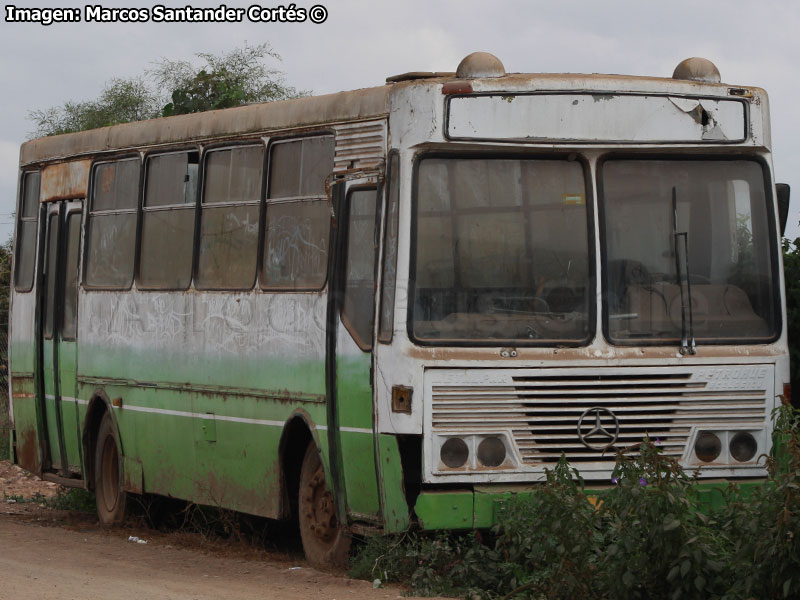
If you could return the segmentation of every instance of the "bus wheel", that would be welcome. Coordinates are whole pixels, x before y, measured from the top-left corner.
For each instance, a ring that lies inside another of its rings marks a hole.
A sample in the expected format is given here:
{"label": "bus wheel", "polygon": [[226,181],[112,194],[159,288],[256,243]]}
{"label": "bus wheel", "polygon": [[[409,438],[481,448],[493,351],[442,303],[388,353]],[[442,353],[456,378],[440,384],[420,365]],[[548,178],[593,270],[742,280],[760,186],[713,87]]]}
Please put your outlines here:
{"label": "bus wheel", "polygon": [[298,505],[300,532],[306,558],[313,565],[326,567],[331,566],[346,567],[351,537],[339,523],[336,516],[336,510],[333,496],[327,488],[322,464],[314,442],[308,446],[301,468]]}
{"label": "bus wheel", "polygon": [[117,432],[110,414],[106,412],[99,427],[95,452],[95,487],[97,512],[101,524],[108,525],[118,524],[123,521],[126,513],[127,495],[122,486],[122,471],[120,457],[118,450]]}

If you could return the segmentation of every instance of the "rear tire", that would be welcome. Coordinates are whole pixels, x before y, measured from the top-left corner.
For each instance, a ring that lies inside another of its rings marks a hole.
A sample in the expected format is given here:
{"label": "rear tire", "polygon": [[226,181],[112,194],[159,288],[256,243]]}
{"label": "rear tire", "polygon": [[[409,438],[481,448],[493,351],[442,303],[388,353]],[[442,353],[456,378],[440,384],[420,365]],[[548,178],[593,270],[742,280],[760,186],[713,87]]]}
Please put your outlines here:
{"label": "rear tire", "polygon": [[110,413],[106,413],[103,417],[98,432],[95,453],[94,471],[96,503],[99,522],[104,525],[113,525],[120,524],[126,516],[128,494],[123,490],[123,470],[119,450],[118,435]]}
{"label": "rear tire", "polygon": [[324,470],[315,444],[311,442],[307,448],[301,469],[298,498],[298,514],[301,537],[306,559],[313,565],[320,567],[347,567],[351,537],[344,527],[340,525],[336,516],[336,510],[333,496],[327,487]]}

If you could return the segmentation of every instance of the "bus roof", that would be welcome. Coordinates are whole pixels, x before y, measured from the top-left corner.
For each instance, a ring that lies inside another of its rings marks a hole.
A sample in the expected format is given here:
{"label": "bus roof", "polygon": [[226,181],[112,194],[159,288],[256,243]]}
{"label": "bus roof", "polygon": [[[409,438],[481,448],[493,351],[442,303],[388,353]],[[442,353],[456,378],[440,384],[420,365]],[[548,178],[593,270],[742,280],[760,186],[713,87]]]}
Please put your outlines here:
{"label": "bus roof", "polygon": [[[693,96],[743,96],[757,99],[757,104],[766,103],[766,93],[760,88],[731,86],[715,80],[592,74],[506,73],[495,57],[476,52],[463,60],[458,72],[412,72],[387,78],[387,84],[382,86],[294,99],[116,125],[87,131],[33,139],[23,144],[20,153],[20,166],[107,153],[213,140],[268,134],[294,129],[385,117],[389,114],[392,92],[415,86],[443,85],[449,82],[469,84],[469,89],[474,93],[589,90],[601,93],[670,94]],[[495,74],[463,72],[461,67],[477,54],[498,62],[489,66],[501,70]],[[683,63],[704,59],[689,59]]]}
{"label": "bus roof", "polygon": [[74,133],[39,138],[23,143],[20,152],[20,166],[40,162],[100,153],[214,139],[218,140],[250,134],[255,135],[307,126],[368,119],[386,115],[389,85],[379,87],[245,106],[122,124]]}

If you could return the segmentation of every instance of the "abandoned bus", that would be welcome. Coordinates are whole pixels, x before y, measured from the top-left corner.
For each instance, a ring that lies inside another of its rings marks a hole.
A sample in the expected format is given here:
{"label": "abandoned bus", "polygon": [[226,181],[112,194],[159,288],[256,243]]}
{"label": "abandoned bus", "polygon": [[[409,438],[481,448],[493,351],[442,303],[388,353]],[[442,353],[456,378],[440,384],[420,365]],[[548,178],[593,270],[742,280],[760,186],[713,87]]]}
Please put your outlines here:
{"label": "abandoned bus", "polygon": [[530,489],[563,454],[589,483],[608,484],[617,449],[657,437],[665,453],[709,481],[763,478],[771,431],[771,411],[788,391],[789,373],[779,236],[789,190],[774,185],[767,97],[763,89],[722,84],[715,66],[702,58],[685,60],[670,78],[593,75],[507,74],[498,58],[479,52],[464,59],[455,73],[406,73],[380,87],[134,123],[29,141],[21,147],[11,329],[12,449],[17,464],[49,480],[95,490],[100,521],[119,522],[132,493],[164,495],[276,519],[298,518],[304,549],[312,563],[341,562],[353,533],[491,526],[497,502],[510,491]]}

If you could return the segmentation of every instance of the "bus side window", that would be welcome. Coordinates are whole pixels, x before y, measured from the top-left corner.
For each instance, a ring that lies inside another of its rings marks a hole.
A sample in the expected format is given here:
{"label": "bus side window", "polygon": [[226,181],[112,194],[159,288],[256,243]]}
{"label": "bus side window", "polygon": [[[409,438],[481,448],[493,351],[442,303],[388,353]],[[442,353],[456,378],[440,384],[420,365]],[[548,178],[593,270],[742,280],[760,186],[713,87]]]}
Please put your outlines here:
{"label": "bus side window", "polygon": [[330,225],[330,210],[326,199],[325,179],[332,172],[334,161],[334,137],[325,136],[274,142],[270,151],[270,172],[266,213],[266,225],[261,272],[261,286],[266,289],[299,290],[321,290],[326,282]]}
{"label": "bus side window", "polygon": [[139,269],[137,285],[143,289],[176,290],[187,290],[191,280],[192,259],[195,223],[195,213],[199,166],[199,152],[177,152],[148,157],[146,164],[146,179],[142,221]]}
{"label": "bus side window", "polygon": [[99,164],[94,167],[87,233],[88,237],[86,274],[85,281],[88,287],[107,289],[128,289],[132,285],[134,265],[141,160],[137,157]]}
{"label": "bus side window", "polygon": [[395,151],[390,157],[387,176],[387,212],[386,216],[381,285],[382,285],[380,307],[378,340],[383,343],[391,343],[393,336],[393,327],[396,278],[398,231],[399,197],[399,155]]}
{"label": "bus side window", "polygon": [[15,268],[14,279],[16,292],[29,292],[33,286],[36,243],[37,222],[39,202],[40,172],[27,172],[23,177],[23,190],[18,211],[18,221],[15,257]]}
{"label": "bus side window", "polygon": [[205,176],[201,215],[201,224],[196,284],[198,289],[223,290],[247,290],[252,288],[255,279],[259,230],[259,215],[263,176],[264,146],[241,146],[211,151],[205,157]]}
{"label": "bus side window", "polygon": [[368,352],[372,347],[372,341],[374,317],[375,283],[375,260],[377,252],[377,201],[375,188],[351,190],[348,198],[349,204],[346,266],[344,295],[341,312],[342,320],[361,349]]}

